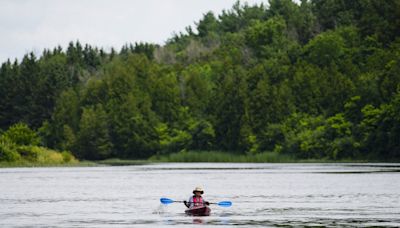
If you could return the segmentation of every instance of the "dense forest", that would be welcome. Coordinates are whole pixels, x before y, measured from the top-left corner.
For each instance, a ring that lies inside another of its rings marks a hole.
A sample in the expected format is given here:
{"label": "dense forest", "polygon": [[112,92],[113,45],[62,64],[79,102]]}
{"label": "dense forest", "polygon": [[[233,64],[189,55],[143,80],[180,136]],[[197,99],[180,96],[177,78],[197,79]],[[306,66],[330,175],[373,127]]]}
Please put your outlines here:
{"label": "dense forest", "polygon": [[10,151],[7,134],[18,126],[37,135],[36,145],[62,151],[70,151],[79,159],[96,160],[109,158],[140,159],[182,151],[224,151],[228,153],[252,155],[267,152],[291,155],[300,159],[373,159],[391,161],[400,159],[400,0],[303,0],[297,3],[290,0],[271,0],[262,5],[237,4],[218,15],[208,11],[194,26],[174,35],[163,45],[144,43],[127,44],[120,50],[107,51],[75,40],[64,50],[60,47],[44,51],[40,57],[29,52],[21,61],[6,61],[0,67],[0,160],[5,159]]}

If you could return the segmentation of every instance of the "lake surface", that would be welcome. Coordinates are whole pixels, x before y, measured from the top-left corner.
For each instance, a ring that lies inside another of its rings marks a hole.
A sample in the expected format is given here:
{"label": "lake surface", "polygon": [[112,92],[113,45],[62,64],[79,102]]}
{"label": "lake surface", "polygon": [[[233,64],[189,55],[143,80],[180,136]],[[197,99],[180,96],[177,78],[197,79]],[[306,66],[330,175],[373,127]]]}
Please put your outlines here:
{"label": "lake surface", "polygon": [[[119,227],[146,226],[150,227],[171,226],[191,227],[199,223],[206,226],[236,225],[247,226],[341,226],[400,226],[400,164],[249,164],[193,163],[187,164],[169,163],[138,166],[108,167],[48,168],[12,168],[0,169],[0,227]],[[204,198],[211,202],[232,201],[232,207],[227,208],[211,205],[212,213],[210,217],[191,217],[184,214],[184,205],[180,203],[165,205],[160,204],[159,198],[165,197],[177,200],[187,200],[196,185],[202,185],[205,191]]]}

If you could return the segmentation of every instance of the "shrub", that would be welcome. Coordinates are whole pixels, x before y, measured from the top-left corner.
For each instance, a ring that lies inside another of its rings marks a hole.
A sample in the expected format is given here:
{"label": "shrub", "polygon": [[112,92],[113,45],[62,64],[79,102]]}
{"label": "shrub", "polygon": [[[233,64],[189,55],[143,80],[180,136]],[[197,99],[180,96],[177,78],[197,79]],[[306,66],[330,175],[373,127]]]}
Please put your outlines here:
{"label": "shrub", "polygon": [[16,149],[17,151],[22,157],[24,159],[31,162],[36,162],[38,160],[39,154],[38,155],[39,151],[38,150],[34,150],[32,148],[34,147],[30,146],[18,146]]}
{"label": "shrub", "polygon": [[77,161],[73,155],[69,152],[65,151],[61,153],[44,147],[34,146],[20,146],[16,148],[20,156],[25,160],[33,163],[44,164],[57,164],[72,163],[76,163]]}
{"label": "shrub", "polygon": [[12,162],[20,160],[21,157],[19,153],[14,149],[14,145],[5,138],[4,137],[0,137],[0,161]]}
{"label": "shrub", "polygon": [[17,123],[9,128],[3,135],[6,139],[7,138],[13,142],[18,145],[39,145],[40,141],[40,139],[38,135],[25,124],[23,123]]}
{"label": "shrub", "polygon": [[67,151],[63,151],[61,154],[63,158],[63,161],[66,163],[76,163],[77,161],[75,157],[69,152]]}

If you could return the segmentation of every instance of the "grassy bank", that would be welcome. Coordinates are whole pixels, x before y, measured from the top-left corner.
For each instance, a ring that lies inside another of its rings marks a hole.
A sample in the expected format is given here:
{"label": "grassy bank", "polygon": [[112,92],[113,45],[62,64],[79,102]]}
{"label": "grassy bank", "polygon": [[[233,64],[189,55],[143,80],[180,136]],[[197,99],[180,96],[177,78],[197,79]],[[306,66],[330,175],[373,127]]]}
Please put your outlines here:
{"label": "grassy bank", "polygon": [[91,167],[98,166],[98,164],[94,162],[86,161],[82,162],[70,163],[40,163],[25,161],[20,161],[16,162],[0,162],[0,168],[12,168],[31,167]]}
{"label": "grassy bank", "polygon": [[184,151],[180,152],[167,155],[157,155],[150,158],[149,160],[153,162],[221,162],[250,163],[273,163],[295,162],[299,161],[290,156],[273,152],[268,152],[252,155],[244,155],[232,154],[223,152],[215,151]]}
{"label": "grassy bank", "polygon": [[140,165],[148,164],[152,161],[146,160],[125,160],[116,158],[114,159],[108,159],[100,161],[96,161],[95,163],[101,165],[118,166],[138,165]]}
{"label": "grassy bank", "polygon": [[234,154],[218,151],[182,151],[180,152],[167,155],[156,155],[148,159],[153,162],[221,162],[244,163],[355,163],[378,162],[389,162],[387,161],[370,160],[344,159],[339,160],[319,159],[299,159],[292,156],[275,152],[267,152],[251,155],[253,154]]}
{"label": "grassy bank", "polygon": [[338,163],[355,163],[378,162],[384,162],[386,161],[366,160],[339,160],[317,159],[298,159],[291,156],[272,152],[268,152],[252,155],[242,155],[216,151],[183,151],[166,155],[159,155],[153,156],[147,160],[128,160],[116,158],[97,161],[79,161],[73,157],[71,160],[70,155],[66,156],[65,152],[61,153],[44,148],[35,148],[38,157],[35,160],[24,158],[11,162],[0,162],[0,168],[11,167],[82,167],[105,166],[119,166],[144,165],[152,163],[171,162],[192,162],[241,163]]}

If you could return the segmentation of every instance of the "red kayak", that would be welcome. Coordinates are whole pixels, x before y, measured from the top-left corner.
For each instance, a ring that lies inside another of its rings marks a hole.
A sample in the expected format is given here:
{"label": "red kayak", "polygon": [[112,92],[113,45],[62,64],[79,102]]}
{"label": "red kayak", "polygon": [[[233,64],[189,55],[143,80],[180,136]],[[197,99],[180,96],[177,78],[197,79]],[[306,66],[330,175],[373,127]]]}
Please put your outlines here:
{"label": "red kayak", "polygon": [[196,206],[192,208],[185,210],[185,212],[187,215],[198,216],[209,216],[211,211],[211,210],[208,206],[204,205],[205,206]]}

